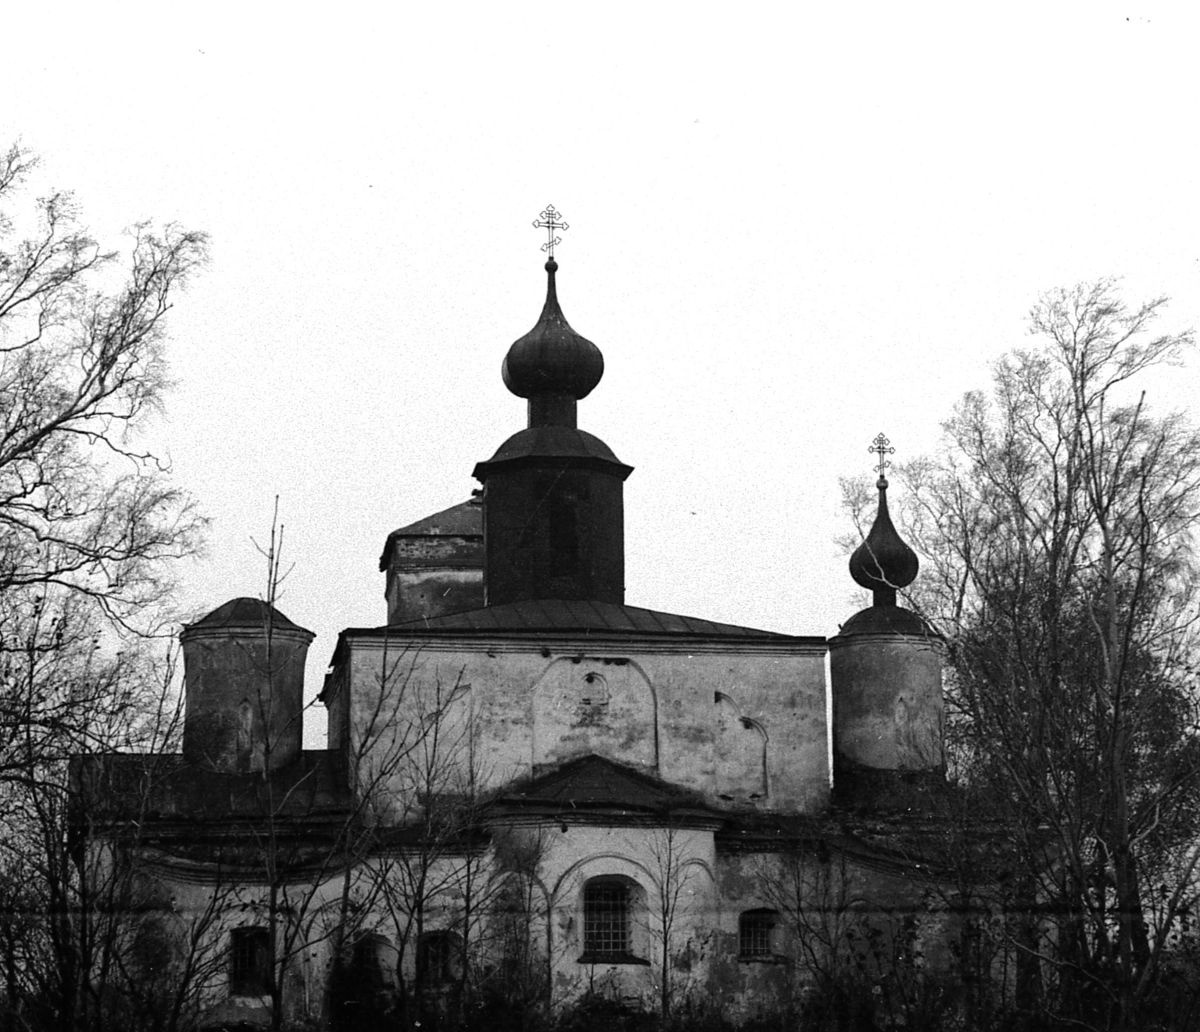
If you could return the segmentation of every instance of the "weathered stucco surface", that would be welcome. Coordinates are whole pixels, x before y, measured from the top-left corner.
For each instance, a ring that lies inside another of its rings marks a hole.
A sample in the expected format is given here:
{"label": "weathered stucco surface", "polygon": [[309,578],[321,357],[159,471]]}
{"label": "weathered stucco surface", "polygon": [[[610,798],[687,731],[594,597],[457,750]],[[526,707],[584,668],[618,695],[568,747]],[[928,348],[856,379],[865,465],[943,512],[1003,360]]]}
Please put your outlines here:
{"label": "weathered stucco surface", "polygon": [[827,805],[829,787],[823,653],[819,647],[792,645],[720,645],[626,641],[614,646],[573,643],[567,648],[545,643],[421,641],[358,637],[351,640],[330,706],[348,705],[356,750],[378,733],[381,698],[402,727],[444,708],[449,721],[471,721],[479,755],[486,757],[485,783],[493,787],[532,775],[539,766],[593,753],[647,769],[665,780],[706,794],[716,802],[806,813],[818,812]]}
{"label": "weathered stucco surface", "polygon": [[209,769],[229,772],[274,769],[290,764],[300,753],[302,741],[303,674],[311,633],[297,628],[275,627],[269,635],[262,629],[193,627],[184,637],[186,704],[183,749],[188,759]]}
{"label": "weathered stucco surface", "polygon": [[833,712],[833,744],[835,756],[854,765],[882,770],[915,771],[939,770],[944,765],[941,644],[936,640],[896,634],[872,635],[833,639],[829,645]]}

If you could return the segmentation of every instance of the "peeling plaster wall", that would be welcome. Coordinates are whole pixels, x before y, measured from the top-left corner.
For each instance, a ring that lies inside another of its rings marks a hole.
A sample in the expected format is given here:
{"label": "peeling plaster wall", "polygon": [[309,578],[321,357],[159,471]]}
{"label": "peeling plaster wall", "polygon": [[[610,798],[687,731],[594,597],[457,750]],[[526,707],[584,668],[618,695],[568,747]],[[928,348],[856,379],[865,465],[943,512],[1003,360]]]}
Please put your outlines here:
{"label": "peeling plaster wall", "polygon": [[[816,984],[836,967],[842,977],[858,976],[866,982],[914,976],[917,971],[951,971],[953,965],[949,947],[959,932],[945,905],[953,890],[920,872],[865,865],[830,849],[795,857],[772,853],[738,853],[718,856],[718,893],[724,902],[714,937],[714,959],[710,974],[710,988],[731,1001],[730,1015],[743,1019],[781,1007],[787,998],[803,996],[803,986]],[[772,940],[780,962],[748,962],[738,956],[738,914],[755,909],[775,910],[779,920]],[[914,966],[906,973],[898,969],[896,957],[907,954]]]}
{"label": "peeling plaster wall", "polygon": [[484,555],[482,535],[431,535],[398,536],[391,543],[386,574],[385,593],[389,625],[478,608],[484,606],[483,564]]}
{"label": "peeling plaster wall", "polygon": [[[705,985],[713,926],[720,908],[715,889],[716,855],[711,831],[692,828],[675,829],[572,824],[560,828],[545,826],[539,879],[550,918],[545,940],[550,966],[553,1001],[557,1004],[573,1000],[590,990],[600,990],[649,1009],[657,1007],[663,951],[661,899],[671,899],[669,952],[673,994],[678,998]],[[584,888],[590,878],[618,878],[631,884],[630,952],[645,963],[583,963]]]}
{"label": "peeling plaster wall", "polygon": [[395,572],[387,595],[389,623],[401,623],[479,608],[484,605],[484,595],[482,571],[448,569],[444,570],[433,569],[413,572]]}
{"label": "peeling plaster wall", "polygon": [[[534,966],[544,965],[552,1007],[559,1008],[592,991],[650,1011],[658,1008],[664,950],[660,901],[677,887],[667,956],[674,1002],[691,998],[719,1003],[725,1016],[736,1021],[779,1013],[815,983],[829,943],[842,950],[842,973],[858,971],[868,982],[891,976],[891,960],[901,951],[913,959],[907,978],[922,970],[952,970],[949,949],[961,930],[946,908],[950,887],[934,884],[924,872],[868,866],[829,848],[805,854],[796,865],[779,853],[717,852],[712,828],[541,822],[493,827],[494,849],[472,857],[472,899],[466,897],[465,857],[448,851],[432,859],[429,883],[438,886],[424,910],[424,931],[464,932],[464,914],[471,909],[470,952],[481,970],[497,963],[502,940],[479,907],[498,900],[497,886],[508,873],[530,877],[533,887],[526,917]],[[298,952],[286,975],[288,1020],[318,1020],[327,1003],[332,969],[332,929],[340,912],[341,879],[334,875],[318,887],[304,917],[312,941]],[[584,892],[592,878],[618,879],[630,886],[629,961],[588,963],[584,949]],[[180,932],[203,915],[213,885],[165,864],[143,893]],[[225,881],[219,890],[228,901],[208,935],[208,945],[226,957],[232,928],[265,924],[266,886]],[[772,958],[749,959],[740,955],[739,916],[757,908],[777,911]],[[203,999],[216,1013],[262,1010],[265,1000],[230,996],[226,963],[219,962]],[[394,960],[401,935],[382,906],[373,912],[358,912],[350,941],[363,933],[377,937]],[[353,883],[361,889],[381,876],[383,861],[376,858],[359,867]],[[402,967],[409,985],[415,974],[416,931],[411,928]],[[805,947],[794,915],[798,902],[811,938]],[[884,967],[871,950],[882,950]]]}
{"label": "peeling plaster wall", "polygon": [[646,731],[658,727],[656,692],[638,663],[617,663],[594,658],[558,657],[548,664],[532,688],[532,763],[535,774],[544,768],[592,753],[652,771],[658,768],[658,735]]}
{"label": "peeling plaster wall", "polygon": [[230,772],[261,771],[268,764],[273,770],[291,763],[301,751],[303,720],[303,675],[311,633],[297,628],[275,627],[269,637],[263,628],[192,626],[183,635],[186,703],[184,719],[183,752],[190,761],[214,770]]}
{"label": "peeling plaster wall", "polygon": [[[461,767],[474,761],[483,791],[590,752],[605,756],[707,795],[718,805],[804,813],[820,813],[829,803],[823,646],[801,642],[716,643],[651,640],[528,642],[352,636],[327,680],[323,696],[330,713],[330,746],[356,753],[365,746],[360,785],[382,758],[428,737],[432,729],[461,753]],[[496,852],[478,860],[477,879],[504,870],[501,842],[514,835],[537,837],[536,882],[540,905],[531,926],[557,1007],[590,990],[606,991],[648,1008],[657,1006],[663,956],[660,909],[665,862],[672,862],[682,874],[669,957],[674,995],[759,992],[781,977],[775,966],[737,962],[739,897],[726,898],[725,858],[716,854],[712,827],[611,826],[557,821],[495,829]],[[593,877],[617,878],[631,887],[630,963],[583,962],[583,887]],[[296,961],[294,1000],[298,1016],[316,1017],[330,976],[329,947],[316,944]],[[250,924],[260,887],[242,886],[214,934],[225,951],[233,923]],[[425,929],[454,929],[464,904],[450,883],[443,898],[431,901]],[[180,914],[201,912],[205,886],[167,875]],[[407,785],[395,779],[378,796],[398,800],[414,798]],[[323,886],[313,907],[336,911],[337,887]],[[365,921],[394,944],[395,934],[380,913]],[[219,976],[212,988],[214,1001],[228,994],[228,984]],[[377,808],[371,812],[384,822],[403,817]],[[751,997],[737,998],[730,1006],[749,1007]]]}
{"label": "peeling plaster wall", "polygon": [[448,721],[473,723],[485,788],[532,775],[539,767],[591,752],[646,769],[667,781],[705,793],[716,802],[770,810],[816,813],[827,805],[829,790],[823,649],[805,645],[740,645],[648,642],[535,644],[480,640],[402,642],[395,639],[348,638],[348,676],[334,675],[349,690],[350,724],[356,744],[377,735],[386,712],[400,734],[431,716],[451,694]]}
{"label": "peeling plaster wall", "polygon": [[832,639],[830,658],[833,695],[834,744],[835,762],[881,770],[914,771],[941,770],[944,766],[942,672],[941,646],[936,641],[895,634],[871,634]]}
{"label": "peeling plaster wall", "polygon": [[330,671],[326,677],[326,681],[319,699],[325,704],[327,712],[327,748],[331,750],[345,750],[348,742],[349,714],[349,693],[345,687],[348,677],[348,666],[344,665]]}
{"label": "peeling plaster wall", "polygon": [[[265,1020],[270,1014],[270,996],[232,995],[229,977],[231,932],[240,927],[268,927],[269,888],[263,884],[241,881],[212,867],[207,874],[191,863],[180,866],[169,861],[160,865],[148,863],[138,886],[139,897],[152,905],[130,915],[131,923],[155,913],[178,945],[172,960],[180,964],[191,948],[193,962],[210,973],[198,989],[202,1020],[209,1023],[224,1022],[231,1026],[243,1020]],[[293,945],[293,953],[283,974],[284,1024],[318,1023],[327,1003],[325,991],[333,966],[331,929],[341,909],[341,876],[332,876],[315,887],[304,885],[300,894],[313,894],[303,914],[309,934],[298,933]],[[214,894],[221,902],[214,915],[208,910]],[[196,928],[204,933],[194,945],[190,938]],[[281,925],[276,941],[281,943],[284,933]]]}

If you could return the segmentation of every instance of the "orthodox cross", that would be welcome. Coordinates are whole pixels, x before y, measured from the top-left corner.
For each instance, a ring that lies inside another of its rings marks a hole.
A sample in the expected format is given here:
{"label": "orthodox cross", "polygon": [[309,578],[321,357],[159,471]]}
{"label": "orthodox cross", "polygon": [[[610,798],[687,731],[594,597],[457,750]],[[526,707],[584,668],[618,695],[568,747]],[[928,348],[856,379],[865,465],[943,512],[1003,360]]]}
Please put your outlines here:
{"label": "orthodox cross", "polygon": [[891,454],[895,451],[894,447],[890,447],[890,441],[883,433],[879,433],[867,450],[871,453],[878,453],[879,457],[877,468],[880,478],[884,477],[886,469],[892,464],[883,457],[887,454]]}
{"label": "orthodox cross", "polygon": [[565,221],[561,221],[562,217],[561,213],[556,210],[553,205],[549,205],[540,214],[539,219],[533,221],[532,225],[536,228],[546,228],[548,236],[547,243],[543,244],[541,249],[548,252],[551,260],[554,256],[554,247],[562,241],[555,233],[556,229],[566,231],[569,227]]}

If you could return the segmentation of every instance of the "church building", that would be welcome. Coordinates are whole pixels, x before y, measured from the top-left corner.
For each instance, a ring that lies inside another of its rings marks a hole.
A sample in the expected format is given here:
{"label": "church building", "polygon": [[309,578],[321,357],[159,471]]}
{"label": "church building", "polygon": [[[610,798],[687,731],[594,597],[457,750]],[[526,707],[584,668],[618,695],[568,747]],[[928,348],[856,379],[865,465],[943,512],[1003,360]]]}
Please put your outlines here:
{"label": "church building", "polygon": [[625,596],[623,486],[635,469],[577,423],[605,368],[599,348],[567,323],[558,300],[552,248],[540,318],[509,348],[501,372],[508,390],[527,401],[528,422],[473,468],[480,487],[471,498],[386,536],[381,565],[387,616],[377,627],[346,628],[335,645],[320,699],[329,714],[327,750],[303,750],[304,659],[313,637],[265,600],[233,598],[184,629],[185,722],[180,756],[161,757],[154,779],[145,779],[145,757],[105,757],[80,771],[81,792],[91,794],[89,826],[100,842],[127,836],[133,784],[148,785],[140,796],[134,857],[147,912],[170,913],[166,922],[193,952],[201,1021],[212,1027],[268,1023],[278,1009],[288,1020],[357,1029],[399,1014],[476,1014],[492,1006],[559,1012],[586,997],[666,1013],[703,1004],[718,1007],[731,1021],[793,1010],[850,954],[859,917],[883,928],[893,962],[901,949],[934,961],[946,939],[948,889],[938,881],[938,800],[943,796],[941,641],[896,593],[917,577],[917,558],[896,534],[879,477],[879,514],[850,562],[850,576],[874,593],[833,635],[792,636],[630,605]]}

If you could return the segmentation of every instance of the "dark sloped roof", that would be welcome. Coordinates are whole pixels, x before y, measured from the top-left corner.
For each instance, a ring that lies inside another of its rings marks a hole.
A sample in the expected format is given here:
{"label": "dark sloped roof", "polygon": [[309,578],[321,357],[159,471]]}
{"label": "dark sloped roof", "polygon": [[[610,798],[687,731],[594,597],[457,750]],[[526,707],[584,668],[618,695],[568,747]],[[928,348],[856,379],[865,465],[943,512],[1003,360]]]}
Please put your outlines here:
{"label": "dark sloped roof", "polygon": [[873,605],[856,613],[839,628],[838,637],[846,637],[862,634],[900,634],[922,637],[940,641],[940,637],[923,618],[908,609],[894,605]]}
{"label": "dark sloped roof", "polygon": [[479,470],[496,463],[525,459],[534,456],[541,458],[558,458],[566,460],[589,460],[613,464],[624,469],[623,478],[632,472],[632,468],[621,463],[605,442],[590,433],[573,427],[551,426],[535,426],[518,431],[502,443],[494,455],[485,463],[477,463],[475,476],[479,476]]}
{"label": "dark sloped roof", "polygon": [[470,499],[393,531],[388,535],[380,560],[379,569],[383,571],[387,569],[396,538],[403,537],[482,537],[483,531],[482,506]]}
{"label": "dark sloped roof", "polygon": [[72,765],[76,804],[92,819],[135,817],[144,820],[226,823],[237,819],[288,818],[316,818],[345,815],[350,809],[350,795],[343,757],[335,751],[306,750],[292,764],[272,772],[266,780],[261,773],[216,773],[189,763],[179,754],[100,754],[73,758]]}
{"label": "dark sloped roof", "polygon": [[464,536],[483,535],[482,507],[473,500],[467,500],[393,531],[388,537],[409,536]]}
{"label": "dark sloped roof", "polygon": [[886,815],[858,815],[835,809],[822,814],[737,813],[728,815],[715,836],[718,853],[749,853],[782,852],[819,854],[828,853],[844,857],[858,866],[889,873],[910,875],[919,871],[924,876],[950,874],[954,869],[953,853],[966,848],[972,857],[972,868],[985,879],[994,878],[1015,862],[1011,838],[999,822],[979,821],[965,835],[960,816],[951,810],[937,817],[905,813]]}
{"label": "dark sloped roof", "polygon": [[372,629],[349,629],[343,634],[352,635],[401,631],[405,633],[451,633],[567,631],[589,633],[620,633],[709,638],[732,638],[781,641],[796,640],[794,636],[608,602],[551,599],[547,600],[526,600]]}
{"label": "dark sloped roof", "polygon": [[655,813],[683,810],[712,812],[703,797],[689,789],[668,782],[637,769],[597,755],[588,755],[565,763],[528,781],[516,783],[501,791],[493,801],[493,806],[563,810],[604,809],[634,810]]}
{"label": "dark sloped roof", "polygon": [[188,628],[213,627],[240,627],[244,626],[260,628],[266,625],[270,616],[276,628],[292,628],[304,630],[262,599],[247,597],[241,597],[230,600],[193,623],[187,625]]}

